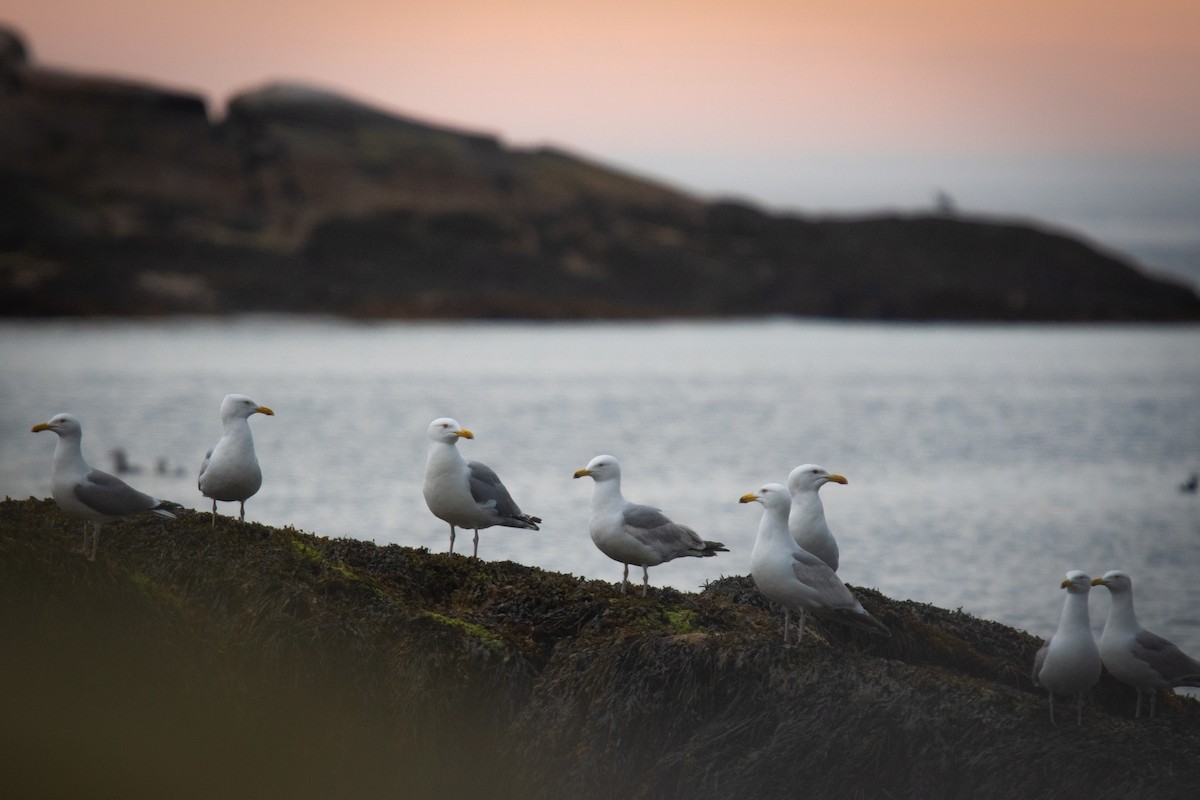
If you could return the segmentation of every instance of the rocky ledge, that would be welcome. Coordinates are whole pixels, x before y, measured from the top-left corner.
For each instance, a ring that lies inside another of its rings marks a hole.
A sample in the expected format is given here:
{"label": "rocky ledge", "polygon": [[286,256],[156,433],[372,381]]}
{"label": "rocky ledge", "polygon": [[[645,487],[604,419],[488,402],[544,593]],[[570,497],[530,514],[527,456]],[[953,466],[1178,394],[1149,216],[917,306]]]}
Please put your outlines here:
{"label": "rocky ledge", "polygon": [[187,512],[176,521],[132,520],[106,527],[97,562],[79,555],[80,523],[61,514],[50,500],[0,502],[0,677],[10,692],[0,733],[6,763],[0,782],[4,796],[239,797],[755,798],[830,797],[893,798],[1058,798],[1084,792],[1092,798],[1190,798],[1200,781],[1200,703],[1164,692],[1155,719],[1132,719],[1133,692],[1105,677],[1089,698],[1080,728],[1068,712],[1052,727],[1043,693],[1031,687],[1028,675],[1038,640],[1004,625],[855,587],[865,607],[893,631],[888,639],[814,619],[800,647],[782,647],[779,618],[745,577],[724,578],[695,593],[653,588],[649,597],[622,596],[612,584],[521,566],[302,533]]}

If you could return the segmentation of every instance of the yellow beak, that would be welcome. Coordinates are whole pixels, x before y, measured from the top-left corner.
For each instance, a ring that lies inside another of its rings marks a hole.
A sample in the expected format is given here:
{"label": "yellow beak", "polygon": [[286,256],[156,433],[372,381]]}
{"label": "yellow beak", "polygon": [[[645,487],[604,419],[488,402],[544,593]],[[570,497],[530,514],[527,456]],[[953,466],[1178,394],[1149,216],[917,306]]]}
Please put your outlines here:
{"label": "yellow beak", "polygon": [[268,407],[264,406],[257,406],[254,411],[265,415],[275,415],[274,411]]}
{"label": "yellow beak", "polygon": [[749,493],[742,496],[739,501],[741,503],[748,503],[757,501],[760,499],[759,495],[753,493]]}
{"label": "yellow beak", "polygon": [[[1070,580],[1066,579],[1064,579],[1060,585],[1060,588],[1066,588],[1071,584]],[[1095,583],[1095,581],[1093,581],[1093,586]]]}
{"label": "yellow beak", "polygon": [[574,472],[573,477],[577,479],[582,477],[589,476],[592,474],[588,469],[584,468],[578,470]]}
{"label": "yellow beak", "polygon": [[40,423],[32,427],[31,432],[37,432],[49,430],[52,430],[51,426],[45,423]]}
{"label": "yellow beak", "polygon": [[827,477],[829,482],[833,482],[844,485],[848,485],[848,480],[840,474],[831,474]]}
{"label": "yellow beak", "polygon": [[1099,578],[1094,578],[1091,582],[1093,586],[1103,585],[1104,581],[1102,577],[1097,577]]}
{"label": "yellow beak", "polygon": [[455,432],[458,437],[469,439],[474,439],[474,434],[470,430],[466,429],[461,429]]}

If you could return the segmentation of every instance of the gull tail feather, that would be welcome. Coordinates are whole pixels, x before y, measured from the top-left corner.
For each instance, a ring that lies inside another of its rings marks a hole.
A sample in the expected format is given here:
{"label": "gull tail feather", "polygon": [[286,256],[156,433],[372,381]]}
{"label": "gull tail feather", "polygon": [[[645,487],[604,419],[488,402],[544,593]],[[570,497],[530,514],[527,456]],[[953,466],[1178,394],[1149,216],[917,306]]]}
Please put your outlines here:
{"label": "gull tail feather", "polygon": [[182,505],[171,501],[160,500],[157,506],[150,509],[154,514],[167,518],[176,519],[176,512],[181,512],[184,508]]}
{"label": "gull tail feather", "polygon": [[867,611],[851,609],[831,609],[820,614],[822,616],[837,622],[881,635],[891,636],[891,631]]}

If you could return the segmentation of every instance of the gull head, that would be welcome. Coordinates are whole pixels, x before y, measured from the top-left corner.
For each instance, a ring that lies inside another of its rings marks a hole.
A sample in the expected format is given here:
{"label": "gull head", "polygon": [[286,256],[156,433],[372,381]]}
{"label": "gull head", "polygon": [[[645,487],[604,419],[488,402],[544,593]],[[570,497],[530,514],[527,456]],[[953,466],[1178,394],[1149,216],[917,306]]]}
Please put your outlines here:
{"label": "gull head", "polygon": [[1122,570],[1110,570],[1101,577],[1097,578],[1092,581],[1092,585],[1104,585],[1107,589],[1114,594],[1131,591],[1132,587],[1132,581],[1130,576]]}
{"label": "gull head", "polygon": [[265,406],[260,405],[247,396],[239,394],[229,394],[224,397],[221,406],[221,413],[222,419],[248,418],[255,413],[274,416],[273,410]]}
{"label": "gull head", "polygon": [[755,492],[743,495],[738,502],[743,503],[759,502],[768,511],[782,511],[786,514],[790,507],[791,501],[787,488],[780,484],[770,483],[761,487]]}
{"label": "gull head", "polygon": [[75,417],[68,413],[59,413],[46,422],[38,424],[32,427],[31,432],[37,432],[49,430],[61,437],[70,436],[81,436],[81,425]]}
{"label": "gull head", "polygon": [[618,460],[612,455],[598,455],[591,460],[585,468],[578,470],[573,474],[573,478],[590,477],[597,482],[616,479],[620,478],[620,466]]}
{"label": "gull head", "polygon": [[809,491],[815,492],[826,483],[831,482],[845,485],[849,482],[844,476],[830,472],[824,468],[814,464],[806,464],[794,468],[789,475],[787,486],[789,491],[794,494]]}
{"label": "gull head", "polygon": [[1061,583],[1060,588],[1066,589],[1070,594],[1086,594],[1094,584],[1093,580],[1084,572],[1077,570],[1073,570],[1066,573],[1066,577]]}
{"label": "gull head", "polygon": [[439,418],[430,423],[427,434],[430,441],[451,444],[455,444],[459,438],[473,439],[475,435],[469,430],[464,428],[455,420],[451,418]]}

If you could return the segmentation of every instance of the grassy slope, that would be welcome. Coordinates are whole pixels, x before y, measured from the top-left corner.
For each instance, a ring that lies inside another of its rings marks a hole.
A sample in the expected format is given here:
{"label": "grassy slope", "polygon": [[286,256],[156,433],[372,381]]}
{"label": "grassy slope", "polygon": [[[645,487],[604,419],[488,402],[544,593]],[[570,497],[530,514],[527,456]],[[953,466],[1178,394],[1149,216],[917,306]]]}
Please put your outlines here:
{"label": "grassy slope", "polygon": [[793,797],[800,791],[818,797],[1054,797],[1085,789],[1091,797],[1184,797],[1200,778],[1200,705],[1163,694],[1156,720],[1131,720],[1132,693],[1105,678],[1085,712],[1084,727],[1049,725],[1044,696],[1027,682],[1036,640],[999,624],[858,589],[864,604],[894,631],[888,639],[813,621],[801,648],[781,648],[778,621],[746,578],[722,579],[698,595],[655,589],[647,599],[619,596],[614,585],[526,567],[248,525],[189,512],[163,529],[151,519],[110,526],[94,564],[77,554],[81,527],[45,500],[0,503],[0,678],[11,696],[0,727],[0,794],[5,796],[172,797]]}

